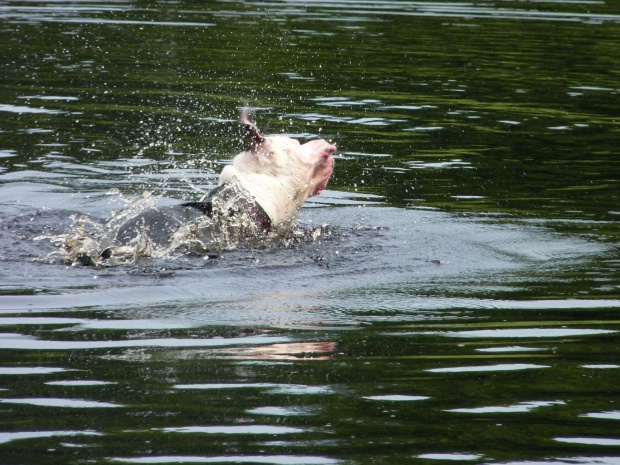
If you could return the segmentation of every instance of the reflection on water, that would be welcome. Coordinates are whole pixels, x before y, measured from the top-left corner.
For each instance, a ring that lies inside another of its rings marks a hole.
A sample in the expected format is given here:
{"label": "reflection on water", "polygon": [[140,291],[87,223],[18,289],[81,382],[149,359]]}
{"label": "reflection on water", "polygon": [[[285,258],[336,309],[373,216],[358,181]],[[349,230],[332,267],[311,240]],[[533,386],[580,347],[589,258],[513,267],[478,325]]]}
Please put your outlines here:
{"label": "reflection on water", "polygon": [[[620,93],[617,76],[619,6],[612,2],[571,1],[525,2],[296,1],[120,2],[4,2],[0,7],[3,67],[0,92],[0,454],[3,463],[177,463],[376,464],[456,462],[511,464],[618,464],[619,298],[617,116]],[[268,133],[338,140],[335,172],[328,190],[308,203],[301,213],[301,231],[322,231],[314,240],[284,241],[235,248],[208,260],[200,251],[147,257],[112,268],[73,267],[46,258],[58,250],[50,238],[66,235],[82,215],[102,224],[147,193],[160,208],[199,198],[216,184],[219,171],[243,146],[237,108],[247,104],[257,109]]]}

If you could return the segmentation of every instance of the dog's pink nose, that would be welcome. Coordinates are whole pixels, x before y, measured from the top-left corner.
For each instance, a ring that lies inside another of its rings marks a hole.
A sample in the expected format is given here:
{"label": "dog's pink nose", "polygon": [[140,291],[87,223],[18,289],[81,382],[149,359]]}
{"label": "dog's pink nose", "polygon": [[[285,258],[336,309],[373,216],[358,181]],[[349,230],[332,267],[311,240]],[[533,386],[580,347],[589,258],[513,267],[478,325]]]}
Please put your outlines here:
{"label": "dog's pink nose", "polygon": [[330,143],[325,149],[323,153],[324,157],[324,158],[328,158],[333,154],[335,153],[337,149],[335,145],[331,145]]}
{"label": "dog's pink nose", "polygon": [[331,160],[333,161],[333,157],[331,156],[336,152],[336,148],[335,146],[331,146],[327,148],[322,152],[322,157],[321,157],[324,162]]}

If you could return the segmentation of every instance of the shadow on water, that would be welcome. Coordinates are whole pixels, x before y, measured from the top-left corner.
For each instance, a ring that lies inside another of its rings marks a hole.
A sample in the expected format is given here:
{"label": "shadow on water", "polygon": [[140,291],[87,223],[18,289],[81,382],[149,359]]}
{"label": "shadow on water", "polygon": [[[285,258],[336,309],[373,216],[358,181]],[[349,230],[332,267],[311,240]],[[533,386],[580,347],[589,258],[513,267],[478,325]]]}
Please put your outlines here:
{"label": "shadow on water", "polygon": [[[0,2],[3,71],[0,77],[0,462],[4,463],[168,463],[381,464],[457,462],[511,464],[618,464],[620,288],[618,250],[618,33],[620,8],[612,2],[359,2],[333,1],[103,2]],[[286,237],[264,245],[231,247],[217,258],[193,250],[107,268],[69,266],[51,255],[58,251],[51,238],[68,233],[82,214],[102,222],[148,193],[159,207],[197,199],[217,183],[217,174],[242,147],[237,108],[247,104],[256,109],[266,133],[334,140],[338,146],[335,172],[327,191],[307,203],[300,216],[301,241]]]}

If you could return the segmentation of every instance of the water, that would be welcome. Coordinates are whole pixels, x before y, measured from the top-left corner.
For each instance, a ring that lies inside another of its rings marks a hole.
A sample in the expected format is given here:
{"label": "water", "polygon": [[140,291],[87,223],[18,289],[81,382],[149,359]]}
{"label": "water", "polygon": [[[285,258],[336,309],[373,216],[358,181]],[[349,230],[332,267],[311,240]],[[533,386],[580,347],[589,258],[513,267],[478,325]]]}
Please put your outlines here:
{"label": "water", "polygon": [[[614,2],[244,2],[6,2],[0,2],[2,74],[0,92],[0,459],[1,463],[267,463],[272,464],[465,463],[620,464],[619,266],[618,58],[620,10]],[[263,133],[332,139],[339,147],[334,176],[324,194],[310,200],[300,214],[300,232],[322,231],[256,247],[240,246],[215,258],[198,252],[146,259],[113,267],[80,267],[62,263],[50,238],[67,233],[81,215],[102,222],[148,193],[150,201],[163,206],[196,199],[215,185],[219,171],[244,145],[237,110],[246,103],[254,108]]]}

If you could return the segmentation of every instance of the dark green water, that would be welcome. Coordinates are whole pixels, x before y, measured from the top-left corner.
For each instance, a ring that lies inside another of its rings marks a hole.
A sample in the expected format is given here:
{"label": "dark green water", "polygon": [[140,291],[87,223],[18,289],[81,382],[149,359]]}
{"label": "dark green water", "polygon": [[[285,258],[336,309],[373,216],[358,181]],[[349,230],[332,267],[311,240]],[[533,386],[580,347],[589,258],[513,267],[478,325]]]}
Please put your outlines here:
{"label": "dark green water", "polygon": [[[556,1],[542,2],[242,2],[0,1],[0,464],[167,463],[382,464],[419,463],[620,464],[620,264],[618,238],[620,215],[620,6],[614,1]],[[333,139],[339,149],[330,188],[301,211],[302,225],[330,225],[319,240],[232,251],[215,260],[193,255],[105,269],[65,266],[47,257],[56,250],[47,237],[69,230],[74,213],[105,219],[147,190],[162,205],[198,197],[215,184],[221,167],[245,145],[237,119],[240,106],[251,105],[264,132]]]}

